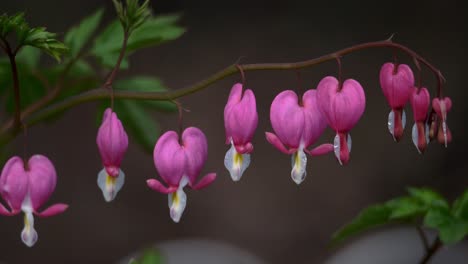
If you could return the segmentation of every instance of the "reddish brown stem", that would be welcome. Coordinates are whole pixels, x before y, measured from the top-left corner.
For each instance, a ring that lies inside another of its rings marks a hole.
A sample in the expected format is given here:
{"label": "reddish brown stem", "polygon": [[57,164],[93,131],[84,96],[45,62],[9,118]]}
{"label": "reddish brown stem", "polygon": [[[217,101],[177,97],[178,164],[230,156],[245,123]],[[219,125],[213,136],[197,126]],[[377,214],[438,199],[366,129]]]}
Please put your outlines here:
{"label": "reddish brown stem", "polygon": [[[386,47],[386,48],[397,49],[416,59],[430,69],[438,79],[439,87],[438,85],[437,96],[441,98],[442,92],[442,84],[444,80],[443,76],[439,70],[418,54],[409,48],[400,44],[388,40],[370,42],[359,44],[313,59],[299,62],[287,63],[271,63],[249,64],[241,65],[243,71],[272,70],[291,70],[305,68],[320,64],[357,51],[373,48]],[[239,71],[235,64],[229,66],[222,70],[203,80],[185,88],[167,92],[140,92],[128,90],[127,91],[121,90],[114,92],[115,98],[120,98],[144,100],[173,100],[202,90],[217,81],[225,78]],[[108,98],[112,95],[108,89],[96,88],[68,98],[38,111],[32,111],[22,117],[25,118],[33,114],[35,115],[26,120],[29,125],[36,123],[46,117],[59,111],[62,111],[75,105],[86,102],[99,99]],[[0,130],[0,144],[12,138],[16,133],[10,134],[11,125],[5,125]],[[119,57],[121,58],[109,77],[106,83],[112,84],[124,55],[124,48]],[[126,40],[123,45],[126,46]]]}

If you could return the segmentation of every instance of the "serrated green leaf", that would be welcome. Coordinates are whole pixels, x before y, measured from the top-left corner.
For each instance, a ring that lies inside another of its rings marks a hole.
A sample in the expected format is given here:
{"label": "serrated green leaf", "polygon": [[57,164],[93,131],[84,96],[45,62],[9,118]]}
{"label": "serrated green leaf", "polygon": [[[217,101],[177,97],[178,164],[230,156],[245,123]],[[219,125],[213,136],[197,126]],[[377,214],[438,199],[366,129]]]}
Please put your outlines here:
{"label": "serrated green leaf", "polygon": [[16,61],[20,64],[26,65],[28,68],[33,69],[37,67],[40,59],[40,54],[41,56],[40,50],[34,47],[29,46],[25,46],[20,49],[16,56]]}
{"label": "serrated green leaf", "polygon": [[426,213],[427,207],[423,204],[416,198],[412,197],[405,196],[405,197],[396,198],[387,202],[386,204],[391,210],[390,219],[401,220],[405,220],[410,221],[417,217],[422,216]]}
{"label": "serrated green leaf", "polygon": [[423,203],[425,205],[429,207],[438,207],[449,208],[449,204],[448,203],[442,195],[430,189],[426,188],[408,188],[408,191],[411,196],[417,199]]}
{"label": "serrated green leaf", "polygon": [[70,51],[70,55],[73,57],[77,56],[83,47],[96,30],[101,20],[103,13],[103,9],[98,9],[96,12],[82,20],[79,25],[72,27],[65,36],[64,43],[69,47]]}
{"label": "serrated green leaf", "polygon": [[48,32],[42,27],[37,28],[33,28],[29,29],[20,43],[23,45],[27,45],[32,46],[38,48],[42,50],[51,56],[58,61],[60,61],[60,57],[68,51],[68,49],[63,43],[59,42],[56,38],[56,34]]}
{"label": "serrated green leaf", "polygon": [[448,209],[442,208],[435,208],[430,210],[427,214],[424,219],[424,226],[436,229],[439,233],[441,241],[445,244],[452,244],[457,242],[464,238],[468,233],[468,222],[460,219],[455,218]]}
{"label": "serrated green leaf", "polygon": [[460,197],[455,200],[452,207],[452,211],[453,215],[457,218],[462,219],[468,222],[468,190],[466,190]]}
{"label": "serrated green leaf", "polygon": [[360,212],[359,215],[348,224],[343,227],[333,235],[332,239],[332,243],[337,243],[342,241],[346,239],[351,236],[361,233],[369,229],[388,223],[390,220],[390,216],[392,212],[391,208],[384,204],[377,204],[369,207]]}
{"label": "serrated green leaf", "polygon": [[[128,90],[144,92],[164,92],[168,90],[159,79],[153,77],[141,76],[140,76],[130,78],[126,79],[118,80],[114,83],[114,88],[118,90]],[[140,102],[154,110],[168,112],[173,112],[177,110],[177,106],[173,102],[167,101],[144,100]]]}
{"label": "serrated green leaf", "polygon": [[140,5],[138,0],[126,0],[126,6],[124,7],[121,2],[117,0],[113,0],[114,5],[119,19],[123,28],[127,32],[131,32],[136,29],[146,21],[151,15],[151,11],[149,7],[149,0],[146,0]]}

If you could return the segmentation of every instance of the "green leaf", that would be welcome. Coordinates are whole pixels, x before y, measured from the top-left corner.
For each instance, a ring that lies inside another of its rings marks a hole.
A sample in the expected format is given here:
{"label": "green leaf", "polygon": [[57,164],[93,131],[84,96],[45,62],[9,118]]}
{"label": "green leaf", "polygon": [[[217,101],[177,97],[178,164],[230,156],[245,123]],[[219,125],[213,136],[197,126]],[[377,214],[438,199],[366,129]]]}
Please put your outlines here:
{"label": "green leaf", "polygon": [[429,211],[424,219],[424,225],[431,228],[438,230],[441,241],[445,244],[452,244],[458,242],[465,237],[468,233],[468,221],[464,221],[460,219],[455,218],[448,209],[436,208]]}
{"label": "green leaf", "polygon": [[131,32],[136,29],[146,21],[151,15],[151,11],[149,7],[149,0],[146,0],[140,5],[138,0],[126,0],[126,6],[124,7],[121,2],[122,1],[117,0],[113,0],[114,5],[119,19],[122,25],[123,29],[127,32]]}
{"label": "green leaf", "polygon": [[162,264],[163,262],[163,258],[159,252],[155,249],[148,249],[144,251],[144,253],[135,260],[132,261],[131,264]]}
{"label": "green leaf", "polygon": [[[21,109],[25,108],[44,96],[46,93],[46,89],[40,81],[34,76],[25,74],[20,80],[20,99]],[[5,107],[7,113],[13,113],[15,109],[15,102],[13,90],[12,88],[7,91]]]}
{"label": "green leaf", "polygon": [[405,197],[396,198],[387,202],[386,204],[391,210],[390,219],[401,220],[405,220],[410,221],[417,217],[424,215],[426,213],[427,209],[420,201],[412,197],[405,196]]}
{"label": "green leaf", "polygon": [[32,46],[38,48],[42,50],[51,56],[58,61],[60,61],[60,57],[68,51],[68,49],[63,43],[59,42],[56,38],[56,34],[52,33],[46,31],[46,28],[42,27],[37,28],[32,28],[28,30],[24,37],[22,37],[21,45],[27,45]]}
{"label": "green leaf", "polygon": [[130,37],[128,42],[127,49],[129,52],[134,51],[139,49],[158,45],[179,38],[185,31],[185,29],[174,24],[180,19],[180,15],[168,15],[164,16],[161,16],[154,18],[149,19],[142,25],[137,29],[136,29]]}
{"label": "green leaf", "polygon": [[16,56],[16,61],[20,64],[26,65],[28,68],[33,69],[37,67],[39,63],[41,52],[40,54],[40,50],[34,47],[28,46],[24,46],[26,47],[22,47]]}
{"label": "green leaf", "polygon": [[79,25],[72,27],[65,36],[64,42],[70,49],[70,55],[73,57],[77,56],[83,47],[96,30],[101,20],[103,13],[103,9],[98,9],[95,13],[87,17],[81,21]]}
{"label": "green leaf", "polygon": [[462,219],[468,222],[468,190],[466,190],[460,197],[455,200],[453,205],[452,210],[453,215],[457,218]]}
{"label": "green leaf", "polygon": [[[114,84],[114,88],[117,90],[128,90],[144,92],[164,92],[168,90],[159,79],[153,77],[141,76],[120,80],[117,80]],[[173,102],[167,101],[144,100],[140,102],[154,110],[168,112],[173,112],[177,110],[177,106]]]}
{"label": "green leaf", "polygon": [[[158,45],[175,39],[181,36],[185,30],[181,27],[175,24],[181,16],[178,15],[166,15],[149,19],[131,34],[128,41],[126,56],[139,49]],[[95,40],[91,52],[99,61],[103,65],[112,68],[115,64],[119,55],[123,42],[124,32],[117,19],[109,24]],[[127,64],[121,67],[128,66],[128,62],[124,62]]]}
{"label": "green leaf", "polygon": [[448,203],[443,196],[436,192],[430,189],[426,188],[408,188],[408,191],[412,197],[416,198],[428,207],[438,207],[449,208],[449,204]]}
{"label": "green leaf", "polygon": [[21,36],[25,34],[25,33],[29,28],[28,24],[26,22],[24,17],[24,13],[18,13],[9,17],[7,14],[2,14],[0,17],[0,36],[5,39],[7,35],[14,31],[19,36]]}
{"label": "green leaf", "polygon": [[349,237],[360,233],[372,228],[385,224],[389,222],[392,211],[390,207],[384,204],[380,204],[378,205],[374,205],[367,208],[360,212],[360,214],[348,224],[343,227],[333,235],[332,239],[332,243],[336,243],[340,242]]}

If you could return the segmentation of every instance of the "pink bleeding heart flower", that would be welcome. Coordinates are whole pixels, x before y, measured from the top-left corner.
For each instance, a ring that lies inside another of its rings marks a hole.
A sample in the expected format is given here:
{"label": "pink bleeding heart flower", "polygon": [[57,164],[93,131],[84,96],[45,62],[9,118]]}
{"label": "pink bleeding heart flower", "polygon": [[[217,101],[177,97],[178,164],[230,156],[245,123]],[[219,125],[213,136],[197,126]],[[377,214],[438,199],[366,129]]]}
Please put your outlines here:
{"label": "pink bleeding heart flower", "polygon": [[382,90],[386,98],[388,103],[392,109],[388,118],[388,128],[394,139],[397,143],[401,139],[406,123],[406,115],[404,109],[403,109],[408,101],[413,91],[414,83],[414,76],[410,67],[405,64],[400,64],[396,65],[392,63],[385,63],[382,67],[380,73],[380,82]]}
{"label": "pink bleeding heart flower", "polygon": [[450,98],[449,97],[445,97],[443,98],[434,98],[432,102],[432,106],[437,115],[441,121],[439,124],[438,133],[437,131],[437,136],[439,143],[444,144],[446,148],[449,142],[450,143],[452,139],[452,137],[450,129],[449,129],[446,121],[448,112],[450,111],[452,106],[452,102]]}
{"label": "pink bleeding heart flower", "polygon": [[266,137],[269,143],[274,146],[283,153],[292,155],[291,161],[292,165],[291,177],[296,184],[302,183],[306,176],[306,170],[307,158],[304,152],[314,156],[324,154],[333,150],[332,144],[324,144],[312,150],[306,149],[316,142],[326,128],[326,121],[317,107],[316,90],[309,90],[305,93],[300,101],[294,91],[290,90],[286,90],[277,95],[271,104],[270,113],[270,119],[275,134],[266,131]]}
{"label": "pink bleeding heart flower", "polygon": [[56,204],[49,207],[41,212],[39,210],[47,201],[55,189],[57,179],[55,168],[49,159],[42,155],[33,155],[25,165],[22,159],[17,156],[10,158],[4,166],[0,176],[0,195],[7,204],[9,209],[0,203],[0,214],[7,216],[18,215],[21,211],[25,214],[24,221],[24,228],[21,234],[21,239],[27,246],[31,247],[38,241],[38,235],[34,227],[34,219],[33,214],[42,217],[50,217],[64,212],[69,206],[65,204]]}
{"label": "pink bleeding heart flower", "polygon": [[428,109],[430,104],[430,97],[429,93],[427,89],[423,87],[419,88],[419,89],[415,87],[410,98],[410,102],[413,110],[413,114],[415,123],[412,129],[412,139],[414,144],[418,150],[419,154],[424,152],[429,141],[429,127],[426,123]]}
{"label": "pink bleeding heart flower", "polygon": [[239,181],[242,175],[249,165],[250,163],[250,153],[254,150],[251,141],[258,123],[258,116],[256,108],[256,101],[255,96],[252,90],[248,89],[243,92],[243,84],[237,83],[232,88],[226,105],[224,111],[224,120],[226,135],[226,144],[231,144],[231,148],[226,152],[224,163],[230,174],[233,181]]}
{"label": "pink bleeding heart flower", "polygon": [[329,126],[337,133],[334,139],[334,152],[340,164],[344,165],[348,163],[350,158],[350,153],[352,145],[351,137],[349,132],[357,123],[364,112],[366,99],[362,86],[356,80],[348,79],[343,82],[341,89],[339,82],[335,77],[327,76],[320,81],[317,88],[317,100],[319,108],[325,117]]}
{"label": "pink bleeding heart flower", "polygon": [[155,146],[153,156],[156,169],[161,177],[168,186],[166,187],[156,179],[151,179],[147,180],[148,186],[154,190],[164,194],[168,194],[170,215],[174,222],[179,222],[186,205],[187,196],[182,189],[187,185],[193,189],[198,190],[208,186],[216,179],[216,173],[209,173],[196,183],[196,181],[207,159],[208,147],[206,138],[202,131],[194,127],[189,127],[183,132],[180,142],[178,134],[174,131],[169,131],[163,134],[158,140]]}
{"label": "pink bleeding heart flower", "polygon": [[122,125],[115,112],[113,112],[111,108],[107,108],[104,113],[102,123],[98,131],[96,140],[104,168],[99,172],[97,182],[99,187],[102,191],[104,197],[107,202],[112,201],[123,186],[125,179],[125,174],[120,168],[123,157],[128,147],[128,137]]}

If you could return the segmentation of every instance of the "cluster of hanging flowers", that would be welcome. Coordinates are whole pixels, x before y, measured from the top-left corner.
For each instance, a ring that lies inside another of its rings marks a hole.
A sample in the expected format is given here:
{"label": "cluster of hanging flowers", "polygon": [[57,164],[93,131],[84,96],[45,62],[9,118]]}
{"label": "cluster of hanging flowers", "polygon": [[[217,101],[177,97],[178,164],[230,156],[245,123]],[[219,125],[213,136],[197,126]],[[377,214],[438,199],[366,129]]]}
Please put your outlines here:
{"label": "cluster of hanging flowers", "polygon": [[[366,103],[364,89],[357,80],[349,79],[343,81],[331,76],[326,76],[319,83],[316,89],[311,89],[300,95],[291,90],[284,91],[277,95],[271,104],[270,113],[271,126],[274,132],[266,132],[266,140],[282,153],[291,155],[291,178],[297,184],[302,183],[306,177],[307,155],[316,156],[333,152],[340,164],[345,165],[349,162],[352,144],[350,132],[363,115]],[[402,138],[406,122],[405,106],[409,101],[413,110],[414,124],[412,131],[412,141],[420,153],[424,152],[430,140],[435,139],[446,146],[451,140],[451,133],[447,125],[447,115],[452,105],[450,98],[439,97],[432,99],[432,111],[429,113],[430,99],[428,90],[424,87],[415,86],[413,73],[408,65],[403,64],[385,63],[380,72],[380,81],[381,87],[391,109],[388,119],[388,128],[394,140],[398,141]],[[174,222],[179,222],[186,207],[187,197],[183,189],[187,186],[197,191],[211,184],[216,178],[216,173],[208,173],[198,181],[208,157],[208,145],[207,138],[201,130],[195,127],[188,127],[182,132],[169,131],[160,136],[155,145],[153,155],[155,168],[163,182],[156,179],[147,180],[148,188],[167,195],[170,216]],[[51,161],[43,155],[34,155],[27,162],[16,156],[11,158],[4,166],[0,177],[0,195],[8,207],[0,204],[0,214],[10,216],[24,212],[24,228],[20,237],[26,245],[31,246],[37,241],[38,235],[34,228],[34,215],[45,217],[53,216],[63,212],[68,208],[66,204],[56,204],[40,212],[38,211],[53,193],[56,185],[56,171]],[[224,163],[233,181],[239,181],[250,164],[253,147],[252,141],[258,122],[255,96],[252,90],[246,89],[243,84],[237,83],[232,88],[224,112],[224,121],[226,136],[226,142],[230,147],[225,156]],[[98,131],[96,141],[104,168],[98,173],[97,182],[106,202],[114,200],[124,184],[125,174],[120,167],[128,145],[128,137],[124,128],[116,113],[110,107],[104,111],[101,125]],[[314,146],[328,126],[337,133],[332,142]]]}

